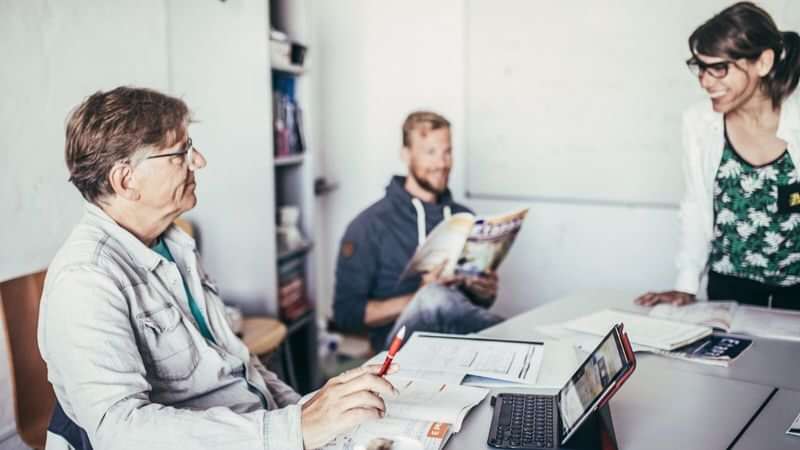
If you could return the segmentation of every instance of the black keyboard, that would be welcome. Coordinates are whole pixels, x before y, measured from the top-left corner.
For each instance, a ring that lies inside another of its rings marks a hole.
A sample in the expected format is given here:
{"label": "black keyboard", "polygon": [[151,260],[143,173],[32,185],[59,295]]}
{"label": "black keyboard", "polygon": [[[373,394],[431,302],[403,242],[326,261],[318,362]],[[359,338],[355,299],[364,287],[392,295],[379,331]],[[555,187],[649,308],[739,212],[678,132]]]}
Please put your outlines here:
{"label": "black keyboard", "polygon": [[553,396],[543,396],[527,394],[510,394],[502,393],[493,398],[493,404],[496,410],[489,435],[488,444],[494,447],[516,449],[542,449],[555,448],[555,441],[556,431],[554,427],[556,422],[555,403]]}

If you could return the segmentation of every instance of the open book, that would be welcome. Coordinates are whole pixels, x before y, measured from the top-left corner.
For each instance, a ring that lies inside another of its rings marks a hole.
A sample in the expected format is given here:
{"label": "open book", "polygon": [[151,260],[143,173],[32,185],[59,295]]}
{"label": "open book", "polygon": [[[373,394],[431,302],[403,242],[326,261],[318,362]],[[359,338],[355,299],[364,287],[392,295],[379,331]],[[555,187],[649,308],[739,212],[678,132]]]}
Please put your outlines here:
{"label": "open book", "polygon": [[[735,336],[721,335],[709,335],[687,345],[670,350],[664,350],[640,344],[632,344],[633,350],[637,352],[646,352],[677,359],[704,364],[727,367],[752,345],[752,340]],[[600,343],[602,336],[573,330],[566,327],[566,323],[537,326],[536,330],[543,334],[569,343],[576,348],[586,352],[590,352]]]}
{"label": "open book", "polygon": [[711,334],[713,330],[710,326],[705,326],[658,318],[612,309],[607,309],[569,321],[563,325],[568,329],[597,336],[601,336],[617,323],[624,323],[626,332],[634,346],[638,345],[666,351],[670,351],[692,343]]}
{"label": "open book", "polygon": [[800,311],[796,311],[752,306],[740,305],[735,302],[709,301],[702,301],[683,306],[677,306],[669,304],[660,304],[653,307],[650,312],[649,316],[690,323],[706,325],[729,332],[743,333],[756,336],[796,341],[800,341]]}
{"label": "open book", "polygon": [[426,272],[438,268],[443,262],[447,261],[442,273],[444,277],[455,275],[476,275],[496,270],[511,246],[529,209],[525,208],[502,215],[485,218],[478,218],[468,213],[459,213],[442,222],[434,228],[421,247],[419,247],[402,274],[401,279],[412,273]]}
{"label": "open book", "polygon": [[438,450],[443,448],[450,436],[459,431],[468,412],[485,398],[490,390],[474,387],[438,383],[417,379],[404,378],[394,375],[386,376],[399,392],[396,396],[383,398],[386,405],[386,416],[381,419],[369,421],[357,426],[349,432],[339,436],[322,448],[324,450],[353,450],[389,448],[395,450],[407,449],[424,450]]}

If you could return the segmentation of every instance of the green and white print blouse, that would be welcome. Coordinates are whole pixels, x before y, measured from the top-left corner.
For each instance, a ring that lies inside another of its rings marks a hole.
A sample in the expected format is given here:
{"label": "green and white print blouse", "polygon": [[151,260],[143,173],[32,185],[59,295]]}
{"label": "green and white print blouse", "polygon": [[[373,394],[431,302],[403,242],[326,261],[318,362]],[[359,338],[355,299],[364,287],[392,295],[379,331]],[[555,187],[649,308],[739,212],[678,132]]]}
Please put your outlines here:
{"label": "green and white print blouse", "polygon": [[800,182],[797,177],[794,164],[788,152],[784,152],[777,160],[762,166],[753,166],[738,155],[727,139],[721,162],[715,178],[714,195],[714,232],[709,263],[712,270],[718,273],[752,280],[771,285],[788,286],[800,283],[800,213],[778,213],[778,187]]}

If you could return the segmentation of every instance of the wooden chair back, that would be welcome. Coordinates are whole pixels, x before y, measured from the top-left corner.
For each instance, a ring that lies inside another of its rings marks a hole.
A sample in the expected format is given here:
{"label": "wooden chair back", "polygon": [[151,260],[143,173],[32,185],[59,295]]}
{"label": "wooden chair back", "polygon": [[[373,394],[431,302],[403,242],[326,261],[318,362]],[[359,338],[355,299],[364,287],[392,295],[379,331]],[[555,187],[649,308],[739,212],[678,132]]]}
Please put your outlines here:
{"label": "wooden chair back", "polygon": [[48,381],[46,365],[39,353],[37,337],[37,327],[40,301],[46,272],[42,271],[0,283],[0,318],[5,326],[11,376],[13,401],[18,432],[22,440],[29,446],[36,449],[44,449],[47,429],[54,406],[55,396],[52,387]]}

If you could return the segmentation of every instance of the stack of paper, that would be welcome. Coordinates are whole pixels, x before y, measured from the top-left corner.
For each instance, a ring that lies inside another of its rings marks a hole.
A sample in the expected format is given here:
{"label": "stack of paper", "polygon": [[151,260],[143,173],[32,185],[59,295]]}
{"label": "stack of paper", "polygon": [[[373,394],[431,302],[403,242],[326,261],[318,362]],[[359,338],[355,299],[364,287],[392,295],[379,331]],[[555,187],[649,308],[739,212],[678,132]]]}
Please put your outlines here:
{"label": "stack of paper", "polygon": [[399,392],[397,396],[385,397],[386,413],[384,418],[364,423],[326,445],[323,450],[351,450],[375,448],[439,450],[443,447],[451,435],[459,431],[468,412],[485,398],[489,391],[487,389],[449,384],[433,383],[427,381],[403,378],[391,374],[388,378]]}
{"label": "stack of paper", "polygon": [[564,323],[565,327],[572,330],[599,336],[604,336],[615,324],[622,323],[632,343],[668,351],[690,344],[712,333],[712,327],[691,324],[662,319],[611,309],[607,309]]}

